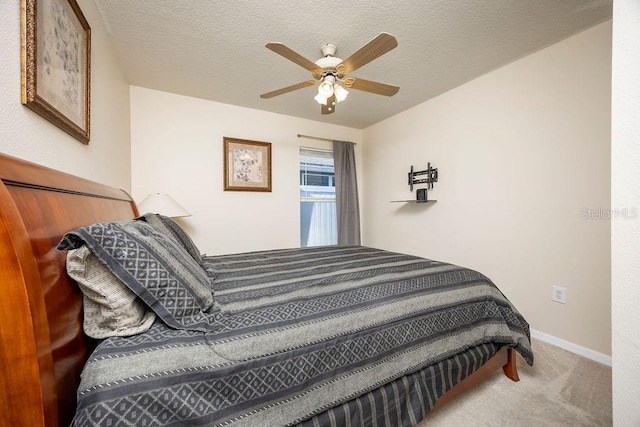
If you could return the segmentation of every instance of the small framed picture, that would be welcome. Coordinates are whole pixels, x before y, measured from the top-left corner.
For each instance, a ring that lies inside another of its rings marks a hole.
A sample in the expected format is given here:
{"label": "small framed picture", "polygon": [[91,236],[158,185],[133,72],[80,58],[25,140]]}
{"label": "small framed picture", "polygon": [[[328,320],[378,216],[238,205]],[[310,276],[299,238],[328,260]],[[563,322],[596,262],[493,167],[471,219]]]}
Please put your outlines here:
{"label": "small framed picture", "polygon": [[22,25],[21,84],[21,99],[23,104],[83,143],[88,145],[90,138],[90,44],[91,32],[87,21],[75,0],[21,0]]}
{"label": "small framed picture", "polygon": [[271,143],[224,137],[224,191],[247,191],[272,192],[271,175]]}

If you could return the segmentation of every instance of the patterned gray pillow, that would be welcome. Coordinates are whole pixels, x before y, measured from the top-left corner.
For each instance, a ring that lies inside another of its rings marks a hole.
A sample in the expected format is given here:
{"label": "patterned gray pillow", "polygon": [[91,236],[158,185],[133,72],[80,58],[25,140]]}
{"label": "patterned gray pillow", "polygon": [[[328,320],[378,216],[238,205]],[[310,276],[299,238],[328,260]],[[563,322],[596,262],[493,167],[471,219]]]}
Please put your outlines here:
{"label": "patterned gray pillow", "polygon": [[86,335],[93,338],[102,339],[113,336],[130,336],[144,332],[151,327],[156,317],[139,298],[102,263],[88,247],[83,246],[68,252],[66,266],[67,272],[77,283],[83,294],[83,309],[84,315],[83,328]]}
{"label": "patterned gray pillow", "polygon": [[149,213],[137,218],[135,220],[141,220],[146,222],[159,231],[169,236],[180,245],[182,245],[186,250],[199,264],[202,263],[202,257],[198,248],[190,237],[178,223],[169,217],[157,214]]}
{"label": "patterned gray pillow", "polygon": [[208,278],[201,266],[180,246],[167,236],[159,232],[145,222],[117,222],[97,223],[90,226],[79,228],[66,234],[57,249],[75,249],[86,244],[114,275],[124,283],[154,311],[167,325],[176,329],[207,331],[218,329],[221,318],[219,309],[213,306],[213,297]]}

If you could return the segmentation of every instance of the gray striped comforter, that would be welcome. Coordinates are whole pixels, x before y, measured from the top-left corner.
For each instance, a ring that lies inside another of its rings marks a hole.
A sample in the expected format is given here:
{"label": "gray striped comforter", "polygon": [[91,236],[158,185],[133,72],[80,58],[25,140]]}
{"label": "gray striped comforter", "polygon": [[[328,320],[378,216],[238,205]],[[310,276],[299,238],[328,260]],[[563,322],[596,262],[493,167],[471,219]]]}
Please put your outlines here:
{"label": "gray striped comforter", "polygon": [[148,332],[134,337],[105,339],[98,347],[85,367],[78,395],[77,425],[241,425],[246,426],[315,425],[413,425],[425,416],[437,398],[484,363],[504,344],[515,348],[529,364],[533,364],[528,324],[491,281],[478,272],[440,262],[359,246],[334,246],[328,247],[266,251],[204,258],[205,267],[214,278],[214,298],[222,313],[223,325],[219,330],[207,333],[170,329],[158,321]]}

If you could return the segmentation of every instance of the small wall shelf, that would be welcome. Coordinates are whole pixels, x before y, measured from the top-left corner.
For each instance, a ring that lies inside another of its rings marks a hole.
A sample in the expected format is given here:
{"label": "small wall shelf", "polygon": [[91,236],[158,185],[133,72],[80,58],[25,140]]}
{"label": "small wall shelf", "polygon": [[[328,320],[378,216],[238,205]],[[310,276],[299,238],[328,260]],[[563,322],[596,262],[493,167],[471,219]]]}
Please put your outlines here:
{"label": "small wall shelf", "polygon": [[434,203],[438,201],[436,200],[418,200],[412,199],[414,200],[393,200],[389,202],[391,203]]}

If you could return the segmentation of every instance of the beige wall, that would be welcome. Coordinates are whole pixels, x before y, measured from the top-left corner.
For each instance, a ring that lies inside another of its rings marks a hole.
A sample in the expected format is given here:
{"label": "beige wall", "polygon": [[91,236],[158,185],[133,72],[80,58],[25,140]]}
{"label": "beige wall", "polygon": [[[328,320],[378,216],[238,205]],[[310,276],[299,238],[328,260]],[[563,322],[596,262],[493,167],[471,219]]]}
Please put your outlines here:
{"label": "beige wall", "polygon": [[[619,209],[635,209],[640,211],[640,5],[637,0],[614,0],[613,35],[612,126],[612,206]],[[612,222],[612,268],[613,354],[613,403],[614,425],[622,427],[640,426],[640,363],[640,311],[638,307],[640,302],[640,220],[636,218],[632,220],[617,220]]]}
{"label": "beige wall", "polygon": [[[364,130],[364,179],[367,185],[363,197],[363,226],[364,244],[450,262],[477,269],[492,279],[519,309],[536,330],[606,355],[610,355],[610,221],[606,217],[610,208],[610,136],[611,22],[607,22],[515,62]],[[407,184],[407,173],[412,164],[417,170],[425,169],[428,161],[439,168],[440,179],[430,196],[439,200],[436,204],[395,204],[389,200],[414,198]],[[567,287],[567,303],[562,305],[551,301],[552,284]]]}
{"label": "beige wall", "polygon": [[[298,138],[296,133],[360,142],[361,130],[316,122],[137,87],[131,87],[132,129],[132,177],[133,197],[140,202],[150,192],[167,192],[194,215],[180,220],[203,252],[214,254],[299,246],[299,146],[331,148],[331,143]],[[252,140],[272,142],[272,193],[223,191],[223,140],[225,136]],[[359,162],[360,143],[356,147]]]}
{"label": "beige wall", "polygon": [[131,181],[130,169],[129,86],[122,72],[99,14],[92,0],[78,0],[79,4],[92,29],[91,141],[89,146],[84,145],[21,104],[20,85],[20,1],[0,1],[0,94],[0,152],[35,162],[103,183],[129,190]]}

